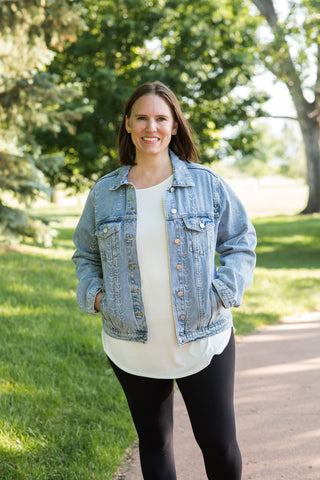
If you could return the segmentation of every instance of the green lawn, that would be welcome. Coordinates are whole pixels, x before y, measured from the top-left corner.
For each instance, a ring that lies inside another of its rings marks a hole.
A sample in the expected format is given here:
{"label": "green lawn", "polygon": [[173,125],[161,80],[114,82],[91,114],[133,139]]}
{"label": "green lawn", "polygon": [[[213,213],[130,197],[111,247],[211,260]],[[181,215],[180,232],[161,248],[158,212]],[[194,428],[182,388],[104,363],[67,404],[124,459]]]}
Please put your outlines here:
{"label": "green lawn", "polygon": [[[75,297],[76,281],[71,256],[73,251],[72,238],[76,212],[69,210],[49,214],[52,218],[57,215],[59,235],[54,242],[54,248],[44,249],[26,245],[0,252],[0,479],[56,480],[107,480],[111,478],[125,450],[135,437],[123,394],[109,367],[102,349],[100,316],[88,316],[77,307]],[[243,306],[234,311],[237,333],[248,333],[260,325],[278,321],[283,316],[315,308],[319,305],[320,261],[320,215],[296,217],[265,217],[254,220],[258,235],[257,266],[254,282],[246,294]]]}
{"label": "green lawn", "polygon": [[279,216],[258,218],[253,221],[258,235],[257,258],[257,266],[255,271],[253,283],[247,291],[241,308],[234,311],[234,316],[237,333],[248,333],[262,325],[278,322],[282,317],[305,311],[314,309],[320,305],[320,215],[310,215],[308,216]]}
{"label": "green lawn", "polygon": [[[75,299],[76,280],[74,276],[74,266],[70,260],[73,250],[72,239],[72,228],[61,227],[53,249],[43,249],[27,246],[10,251],[2,251],[0,258],[0,424],[0,478],[7,480],[27,479],[32,480],[70,480],[109,479],[119,463],[125,449],[134,439],[134,432],[121,389],[112,374],[101,346],[101,317],[87,315],[78,308]],[[64,217],[63,224],[72,223],[72,218]]]}

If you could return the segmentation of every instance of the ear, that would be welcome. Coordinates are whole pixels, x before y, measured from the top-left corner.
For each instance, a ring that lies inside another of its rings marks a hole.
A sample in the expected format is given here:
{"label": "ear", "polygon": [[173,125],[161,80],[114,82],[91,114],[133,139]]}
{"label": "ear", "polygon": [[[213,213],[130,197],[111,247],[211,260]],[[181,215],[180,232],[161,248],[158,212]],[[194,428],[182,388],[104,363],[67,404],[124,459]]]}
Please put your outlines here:
{"label": "ear", "polygon": [[178,130],[178,123],[179,122],[175,121],[172,129],[172,135],[176,135]]}
{"label": "ear", "polygon": [[126,114],[125,119],[125,127],[128,134],[130,134],[131,133],[130,120]]}

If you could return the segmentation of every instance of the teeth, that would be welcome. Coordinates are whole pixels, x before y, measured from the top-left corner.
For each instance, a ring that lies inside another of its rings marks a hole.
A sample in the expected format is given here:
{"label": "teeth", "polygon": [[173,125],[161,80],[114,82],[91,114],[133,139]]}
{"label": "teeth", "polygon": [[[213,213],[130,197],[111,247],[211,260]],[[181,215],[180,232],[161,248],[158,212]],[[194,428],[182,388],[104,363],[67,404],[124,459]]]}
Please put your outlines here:
{"label": "teeth", "polygon": [[157,142],[158,140],[158,138],[155,138],[143,137],[143,140],[153,142]]}

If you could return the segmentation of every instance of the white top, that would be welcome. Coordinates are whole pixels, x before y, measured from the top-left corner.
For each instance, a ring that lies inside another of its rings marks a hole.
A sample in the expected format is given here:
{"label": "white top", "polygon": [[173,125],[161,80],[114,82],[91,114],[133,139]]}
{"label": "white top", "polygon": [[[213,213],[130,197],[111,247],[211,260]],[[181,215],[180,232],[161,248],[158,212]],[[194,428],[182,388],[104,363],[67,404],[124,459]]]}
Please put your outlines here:
{"label": "white top", "polygon": [[141,276],[142,295],[148,327],[148,341],[144,343],[113,338],[102,331],[102,339],[105,352],[118,367],[127,372],[136,375],[154,378],[181,378],[198,372],[210,364],[213,355],[222,353],[230,338],[231,328],[218,334],[180,346],[177,341],[171,299],[171,288],[167,236],[163,201],[164,193],[171,186],[173,175],[156,186],[143,189],[136,189],[137,205],[137,247],[138,259]]}

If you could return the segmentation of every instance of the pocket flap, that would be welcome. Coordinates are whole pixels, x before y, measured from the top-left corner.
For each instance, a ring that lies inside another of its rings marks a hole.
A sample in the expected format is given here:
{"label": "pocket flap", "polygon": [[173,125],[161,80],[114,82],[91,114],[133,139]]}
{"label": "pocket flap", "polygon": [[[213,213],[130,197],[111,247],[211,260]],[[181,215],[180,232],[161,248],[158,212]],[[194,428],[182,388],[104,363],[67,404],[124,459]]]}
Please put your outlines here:
{"label": "pocket flap", "polygon": [[193,230],[199,232],[203,232],[209,229],[214,226],[214,217],[204,216],[200,216],[194,217],[184,217],[183,220],[185,225],[188,230]]}
{"label": "pocket flap", "polygon": [[107,222],[109,223],[104,223],[99,225],[95,233],[97,235],[95,236],[106,238],[113,234],[118,232],[120,228],[120,226],[119,222]]}

